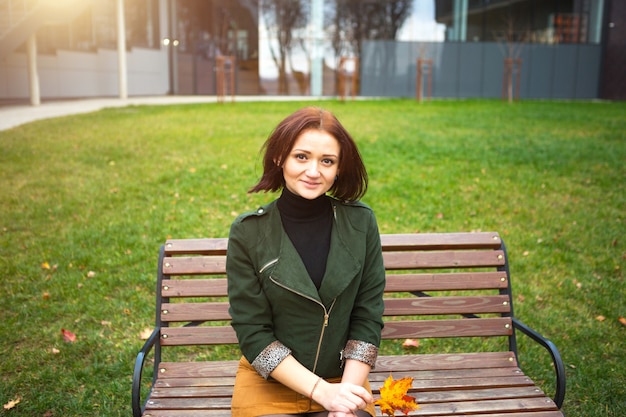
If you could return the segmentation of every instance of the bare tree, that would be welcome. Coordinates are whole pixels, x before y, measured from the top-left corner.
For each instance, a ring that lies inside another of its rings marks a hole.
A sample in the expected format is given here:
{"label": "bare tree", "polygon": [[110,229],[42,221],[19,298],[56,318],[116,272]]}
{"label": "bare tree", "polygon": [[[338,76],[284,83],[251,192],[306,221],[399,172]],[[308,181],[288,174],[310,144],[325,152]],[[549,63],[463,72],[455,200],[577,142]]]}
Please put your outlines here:
{"label": "bare tree", "polygon": [[373,0],[336,0],[336,12],[334,18],[334,24],[335,32],[333,36],[333,46],[337,56],[349,55],[353,54],[357,58],[361,57],[362,40],[393,40],[411,12],[412,0],[391,0],[387,1]]}
{"label": "bare tree", "polygon": [[279,74],[278,84],[279,94],[289,94],[289,85],[287,75],[287,63],[297,39],[294,39],[294,34],[298,28],[303,28],[306,23],[306,0],[262,0],[260,6],[267,26],[268,34],[270,39],[276,39],[278,44],[275,48],[270,41],[270,52],[273,60],[277,67]]}
{"label": "bare tree", "polygon": [[503,18],[503,30],[495,34],[495,37],[498,41],[504,57],[503,88],[506,92],[509,104],[513,102],[515,96],[519,96],[519,81],[521,74],[522,61],[520,57],[524,44],[529,40],[529,30],[518,30],[520,25],[516,20],[512,13],[508,12]]}

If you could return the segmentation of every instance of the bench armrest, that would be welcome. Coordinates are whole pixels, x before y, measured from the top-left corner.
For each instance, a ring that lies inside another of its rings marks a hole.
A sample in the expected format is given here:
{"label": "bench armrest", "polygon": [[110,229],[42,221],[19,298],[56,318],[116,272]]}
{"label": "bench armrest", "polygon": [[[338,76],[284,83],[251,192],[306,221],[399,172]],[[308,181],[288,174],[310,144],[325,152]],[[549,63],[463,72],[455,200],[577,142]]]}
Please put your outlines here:
{"label": "bench armrest", "polygon": [[136,358],[134,369],[132,384],[132,408],[134,417],[141,417],[142,413],[141,394],[141,385],[142,375],[145,363],[145,359],[156,343],[159,339],[160,329],[156,327],[144,344]]}
{"label": "bench armrest", "polygon": [[564,400],[566,388],[566,381],[565,368],[559,352],[556,346],[550,341],[537,332],[513,317],[513,323],[514,327],[537,342],[546,349],[550,353],[555,370],[556,376],[555,394],[553,399],[558,408],[561,408]]}

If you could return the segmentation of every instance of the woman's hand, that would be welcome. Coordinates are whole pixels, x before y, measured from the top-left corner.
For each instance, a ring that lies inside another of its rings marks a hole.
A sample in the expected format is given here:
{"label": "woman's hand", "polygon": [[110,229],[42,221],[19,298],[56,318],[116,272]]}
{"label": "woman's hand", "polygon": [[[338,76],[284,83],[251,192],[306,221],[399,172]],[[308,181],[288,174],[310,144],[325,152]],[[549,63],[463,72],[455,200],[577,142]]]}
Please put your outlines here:
{"label": "woman's hand", "polygon": [[373,399],[370,393],[362,386],[344,382],[338,383],[329,383],[322,380],[317,388],[313,391],[313,400],[324,407],[329,413],[329,417],[353,417],[358,409],[364,409],[367,405],[372,403]]}

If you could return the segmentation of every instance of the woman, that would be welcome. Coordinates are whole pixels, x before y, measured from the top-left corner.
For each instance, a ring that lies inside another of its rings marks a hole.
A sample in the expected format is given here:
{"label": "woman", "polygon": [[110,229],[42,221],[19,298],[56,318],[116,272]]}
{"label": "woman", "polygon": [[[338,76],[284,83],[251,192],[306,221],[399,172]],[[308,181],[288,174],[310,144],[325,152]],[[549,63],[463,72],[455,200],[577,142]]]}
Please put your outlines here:
{"label": "woman", "polygon": [[231,226],[227,260],[228,290],[232,320],[243,356],[238,369],[232,403],[232,415],[236,417],[298,415],[343,417],[373,415],[375,411],[367,377],[376,360],[381,333],[385,276],[378,228],[372,209],[358,201],[367,191],[367,174],[356,145],[348,132],[332,114],[319,108],[308,107],[291,114],[278,125],[264,145],[263,176],[250,192],[282,191],[279,198],[253,212],[239,216]]}

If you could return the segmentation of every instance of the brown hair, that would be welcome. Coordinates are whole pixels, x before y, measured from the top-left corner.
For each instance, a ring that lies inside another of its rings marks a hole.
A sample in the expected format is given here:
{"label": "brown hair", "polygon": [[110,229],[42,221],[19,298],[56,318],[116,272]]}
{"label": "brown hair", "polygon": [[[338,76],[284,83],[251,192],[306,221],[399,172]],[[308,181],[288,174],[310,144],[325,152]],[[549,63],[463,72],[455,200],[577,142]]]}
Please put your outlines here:
{"label": "brown hair", "polygon": [[302,132],[309,129],[318,129],[326,132],[331,135],[339,142],[340,148],[339,165],[338,163],[339,176],[328,192],[336,198],[345,201],[357,201],[366,193],[368,184],[368,176],[363,162],[355,142],[351,136],[334,115],[329,111],[315,107],[307,107],[296,111],[281,121],[268,138],[262,148],[265,152],[263,159],[263,175],[257,184],[249,190],[250,193],[264,191],[279,191],[284,185],[284,179],[281,161],[285,161],[292,149],[295,142]]}

